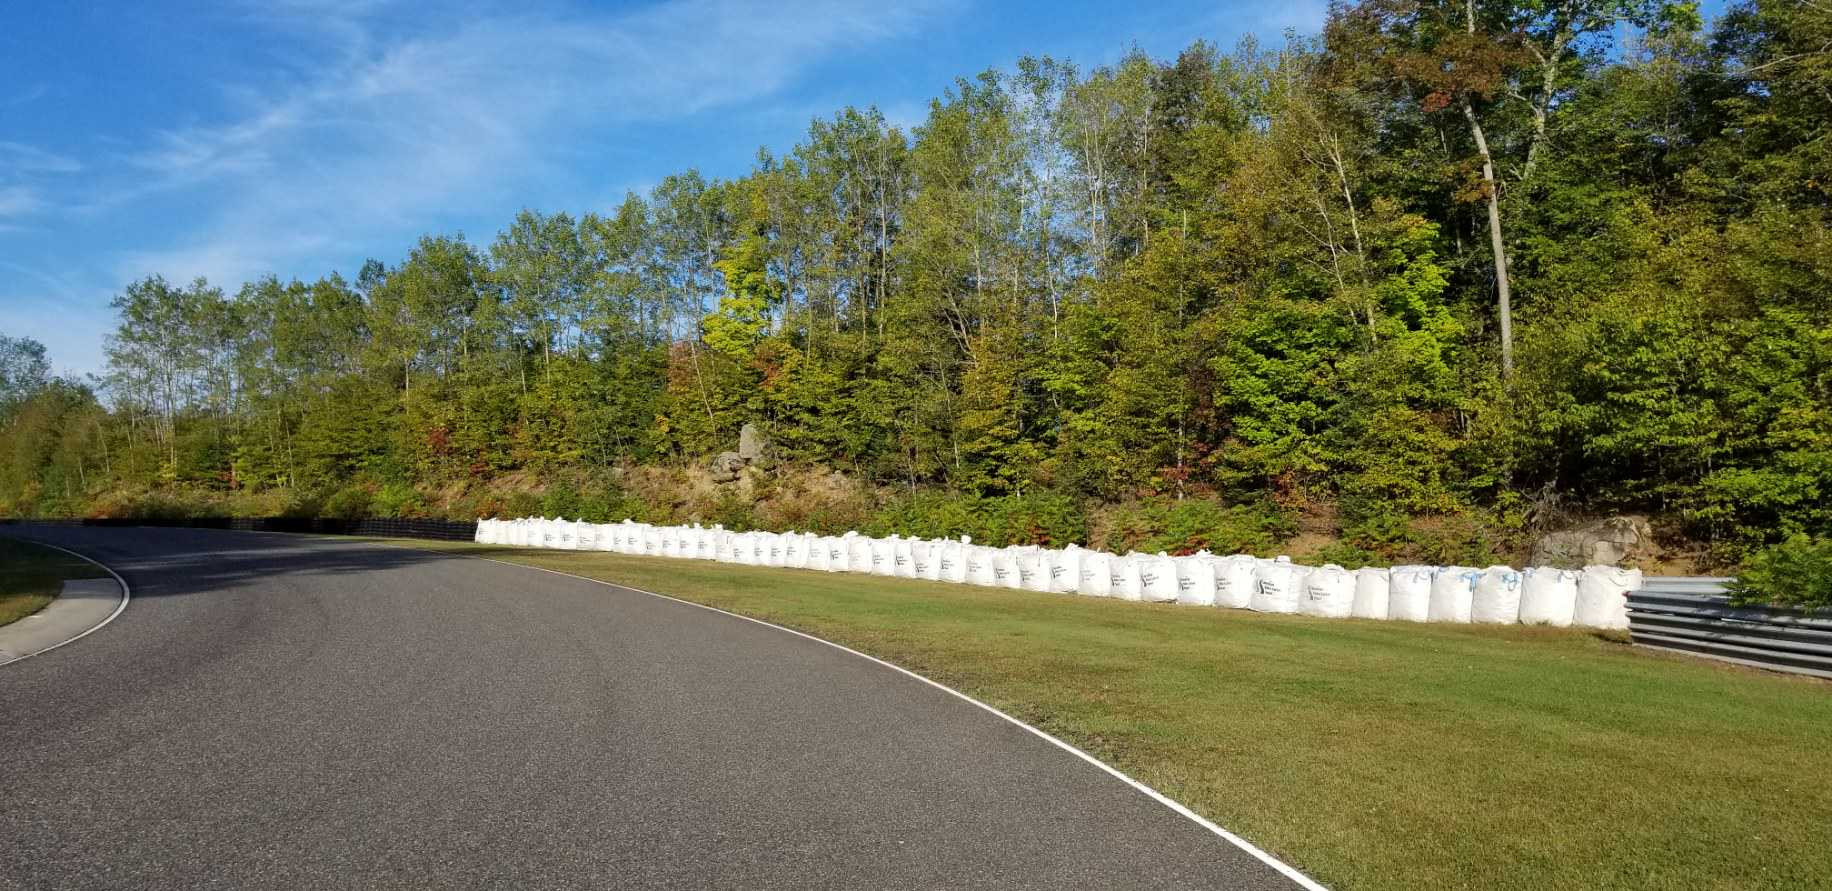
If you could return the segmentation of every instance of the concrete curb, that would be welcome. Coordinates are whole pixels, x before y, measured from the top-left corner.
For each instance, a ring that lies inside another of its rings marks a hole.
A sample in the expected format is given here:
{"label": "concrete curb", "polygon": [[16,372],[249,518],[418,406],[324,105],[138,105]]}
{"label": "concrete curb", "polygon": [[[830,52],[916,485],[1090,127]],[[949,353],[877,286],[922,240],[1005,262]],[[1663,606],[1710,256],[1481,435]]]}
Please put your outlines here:
{"label": "concrete curb", "polygon": [[97,566],[109,575],[110,579],[65,580],[62,594],[40,612],[0,628],[0,667],[51,651],[93,633],[111,622],[124,611],[130,599],[130,588],[123,578],[111,568],[83,554],[40,541],[29,540],[36,544],[65,553]]}

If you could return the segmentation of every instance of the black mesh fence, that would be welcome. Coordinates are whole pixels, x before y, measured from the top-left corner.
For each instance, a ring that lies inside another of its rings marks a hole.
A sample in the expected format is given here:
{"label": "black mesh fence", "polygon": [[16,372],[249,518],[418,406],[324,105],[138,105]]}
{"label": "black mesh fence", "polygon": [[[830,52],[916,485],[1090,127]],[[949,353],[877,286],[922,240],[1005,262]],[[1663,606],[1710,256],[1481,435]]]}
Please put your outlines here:
{"label": "black mesh fence", "polygon": [[475,538],[476,522],[423,519],[373,518],[360,519],[271,517],[220,518],[45,519],[0,521],[10,524],[24,523],[108,527],[150,526],[233,530],[242,531],[308,533],[470,541]]}

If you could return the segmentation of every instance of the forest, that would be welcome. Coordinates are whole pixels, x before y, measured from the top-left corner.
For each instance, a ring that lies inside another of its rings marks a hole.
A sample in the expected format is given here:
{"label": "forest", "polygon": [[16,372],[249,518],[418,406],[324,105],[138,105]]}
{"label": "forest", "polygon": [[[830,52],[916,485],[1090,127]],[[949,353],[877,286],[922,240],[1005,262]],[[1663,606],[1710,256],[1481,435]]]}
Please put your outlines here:
{"label": "forest", "polygon": [[[1636,512],[1699,568],[1732,567],[1766,544],[1832,533],[1832,12],[1826,0],[1752,0],[1706,20],[1696,5],[1662,0],[1367,0],[1332,7],[1322,33],[1224,49],[1200,41],[1167,60],[1134,51],[1106,68],[1038,56],[957,80],[906,133],[874,108],[842,108],[785,151],[761,150],[747,175],[722,181],[687,168],[612,208],[524,210],[491,239],[429,233],[404,256],[310,281],[172,282],[152,270],[117,294],[105,372],[83,380],[52,378],[43,347],[22,337],[0,339],[0,516],[557,514],[828,530],[875,526],[1045,542],[1069,538],[1157,549],[1302,547],[1323,559],[1468,561],[1516,557],[1536,533],[1587,517]],[[704,469],[749,423],[770,437],[770,463],[739,486],[707,484]]]}

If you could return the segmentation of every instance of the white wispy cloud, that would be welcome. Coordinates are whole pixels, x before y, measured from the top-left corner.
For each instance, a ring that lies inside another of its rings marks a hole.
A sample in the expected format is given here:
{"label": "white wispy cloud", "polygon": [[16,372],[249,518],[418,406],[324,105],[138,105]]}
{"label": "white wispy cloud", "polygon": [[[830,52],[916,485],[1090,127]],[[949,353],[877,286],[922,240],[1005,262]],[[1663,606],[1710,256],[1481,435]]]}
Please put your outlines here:
{"label": "white wispy cloud", "polygon": [[103,210],[159,192],[190,190],[210,194],[209,209],[188,236],[173,244],[126,251],[116,270],[123,281],[157,271],[177,280],[201,273],[226,284],[329,252],[359,252],[376,233],[423,225],[422,219],[520,202],[518,186],[545,181],[574,163],[581,140],[773,95],[835,53],[908,33],[939,7],[920,2],[871,7],[844,1],[765,5],[729,0],[675,0],[615,15],[548,12],[459,14],[456,24],[406,34],[384,6],[373,3],[294,0],[286,6],[262,8],[270,27],[290,29],[337,64],[302,66],[279,88],[238,87],[228,94],[242,113],[210,125],[166,130],[126,160],[139,173],[133,187],[114,189],[91,210]]}
{"label": "white wispy cloud", "polygon": [[32,146],[16,142],[0,141],[0,171],[9,171],[16,174],[29,173],[42,173],[59,174],[80,172],[84,167],[77,160]]}
{"label": "white wispy cloud", "polygon": [[45,202],[36,190],[28,186],[20,185],[0,186],[0,218],[32,214],[44,208]]}

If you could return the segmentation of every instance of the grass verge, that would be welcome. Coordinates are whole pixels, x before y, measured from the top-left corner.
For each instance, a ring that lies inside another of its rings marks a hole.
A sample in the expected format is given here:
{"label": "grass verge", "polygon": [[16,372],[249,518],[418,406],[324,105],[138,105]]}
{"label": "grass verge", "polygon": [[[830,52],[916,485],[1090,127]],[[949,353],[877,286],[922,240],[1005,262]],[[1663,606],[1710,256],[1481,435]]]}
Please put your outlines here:
{"label": "grass verge", "polygon": [[105,574],[92,564],[57,550],[28,542],[0,537],[0,627],[35,613],[47,606],[59,593],[65,580],[98,577]]}
{"label": "grass verge", "polygon": [[401,541],[403,545],[487,556],[622,583],[786,625],[878,656],[955,687],[1076,744],[1336,888],[1792,888],[1832,886],[1832,732],[1832,684],[1632,649],[1622,641],[1576,630],[1401,624],[1130,603],[935,583],[595,553],[537,551],[457,543]]}

